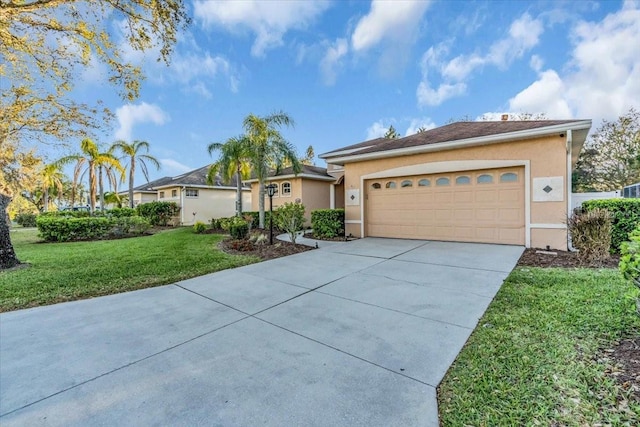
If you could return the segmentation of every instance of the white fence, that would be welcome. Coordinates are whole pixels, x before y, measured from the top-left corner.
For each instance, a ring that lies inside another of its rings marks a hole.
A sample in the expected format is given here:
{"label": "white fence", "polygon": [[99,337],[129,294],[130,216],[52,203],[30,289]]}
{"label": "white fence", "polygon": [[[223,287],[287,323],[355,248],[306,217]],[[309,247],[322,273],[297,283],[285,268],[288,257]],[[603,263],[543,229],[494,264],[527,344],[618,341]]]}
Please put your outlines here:
{"label": "white fence", "polygon": [[599,192],[577,193],[572,193],[571,203],[572,207],[572,210],[576,208],[581,207],[582,203],[588,200],[599,199],[603,199],[620,198],[621,196],[620,191],[613,191],[609,192]]}

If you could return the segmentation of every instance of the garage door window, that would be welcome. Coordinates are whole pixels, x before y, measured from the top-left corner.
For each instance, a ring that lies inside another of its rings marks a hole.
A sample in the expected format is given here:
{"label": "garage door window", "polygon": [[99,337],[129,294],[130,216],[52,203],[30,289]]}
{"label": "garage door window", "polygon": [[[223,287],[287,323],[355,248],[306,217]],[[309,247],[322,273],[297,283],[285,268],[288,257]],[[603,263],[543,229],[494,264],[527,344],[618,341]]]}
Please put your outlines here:
{"label": "garage door window", "polygon": [[396,187],[396,183],[394,181],[390,181],[386,183],[385,187],[388,189],[395,189]]}
{"label": "garage door window", "polygon": [[456,178],[456,185],[463,185],[470,184],[470,177],[468,176],[459,176],[457,177]]}
{"label": "garage door window", "polygon": [[436,186],[447,186],[451,183],[450,182],[449,178],[443,177],[436,179]]}
{"label": "garage door window", "polygon": [[381,184],[377,182],[371,185],[372,189],[381,189]]}
{"label": "garage door window", "polygon": [[505,173],[500,176],[500,182],[516,182],[518,181],[518,177],[517,174],[513,173]]}
{"label": "garage door window", "polygon": [[489,174],[482,174],[477,177],[477,183],[480,184],[486,184],[493,183],[493,176]]}
{"label": "garage door window", "polygon": [[401,186],[402,188],[411,187],[413,186],[413,182],[410,180],[404,180],[403,182],[402,180]]}
{"label": "garage door window", "polygon": [[423,187],[430,186],[430,184],[431,184],[429,179],[420,179],[418,182],[418,186]]}

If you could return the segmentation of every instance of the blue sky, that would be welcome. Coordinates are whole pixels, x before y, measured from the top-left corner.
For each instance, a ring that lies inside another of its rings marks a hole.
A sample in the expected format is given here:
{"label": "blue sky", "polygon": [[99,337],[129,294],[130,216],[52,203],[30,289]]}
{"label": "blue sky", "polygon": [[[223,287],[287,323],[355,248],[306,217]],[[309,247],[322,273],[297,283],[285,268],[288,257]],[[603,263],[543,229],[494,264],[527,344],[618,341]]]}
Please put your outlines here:
{"label": "blue sky", "polygon": [[211,142],[221,142],[242,132],[241,122],[248,113],[262,115],[281,110],[294,117],[296,127],[282,132],[302,153],[311,144],[317,154],[379,136],[392,124],[402,135],[414,133],[419,126],[434,127],[462,117],[478,118],[485,114],[496,117],[505,112],[546,113],[548,118],[593,118],[595,127],[604,119],[613,119],[640,103],[640,3],[615,1],[502,1],[215,1],[185,0],[194,23],[181,35],[169,68],[156,62],[156,52],[142,55],[123,46],[124,57],[142,65],[147,77],[138,100],[130,104],[119,99],[115,90],[104,83],[99,64],[85,71],[74,94],[80,100],[93,103],[100,98],[117,115],[112,128],[105,130],[100,141],[106,145],[118,139],[148,141],[163,165],[151,178],[182,173],[212,162],[205,148]]}

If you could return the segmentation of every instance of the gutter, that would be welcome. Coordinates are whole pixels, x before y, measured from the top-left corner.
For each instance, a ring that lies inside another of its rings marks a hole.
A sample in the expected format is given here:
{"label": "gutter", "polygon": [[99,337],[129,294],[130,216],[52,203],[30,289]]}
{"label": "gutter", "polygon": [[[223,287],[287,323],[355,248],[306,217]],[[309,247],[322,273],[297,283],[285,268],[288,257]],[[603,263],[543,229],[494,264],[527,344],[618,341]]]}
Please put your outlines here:
{"label": "gutter", "polygon": [[180,194],[181,202],[181,208],[180,212],[181,220],[181,225],[184,225],[184,209],[185,211],[184,204],[184,200],[186,188],[184,185],[181,189],[181,196]]}

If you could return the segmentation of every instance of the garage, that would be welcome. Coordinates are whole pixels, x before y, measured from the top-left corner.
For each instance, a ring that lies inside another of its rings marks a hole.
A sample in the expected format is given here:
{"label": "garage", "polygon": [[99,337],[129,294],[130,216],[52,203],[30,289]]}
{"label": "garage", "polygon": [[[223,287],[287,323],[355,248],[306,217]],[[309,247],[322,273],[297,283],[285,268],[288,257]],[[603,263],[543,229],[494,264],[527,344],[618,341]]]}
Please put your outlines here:
{"label": "garage", "polygon": [[366,235],[380,237],[456,241],[525,245],[525,235],[524,168],[520,167],[506,168],[394,177],[366,180],[365,185],[366,190],[365,213]]}

